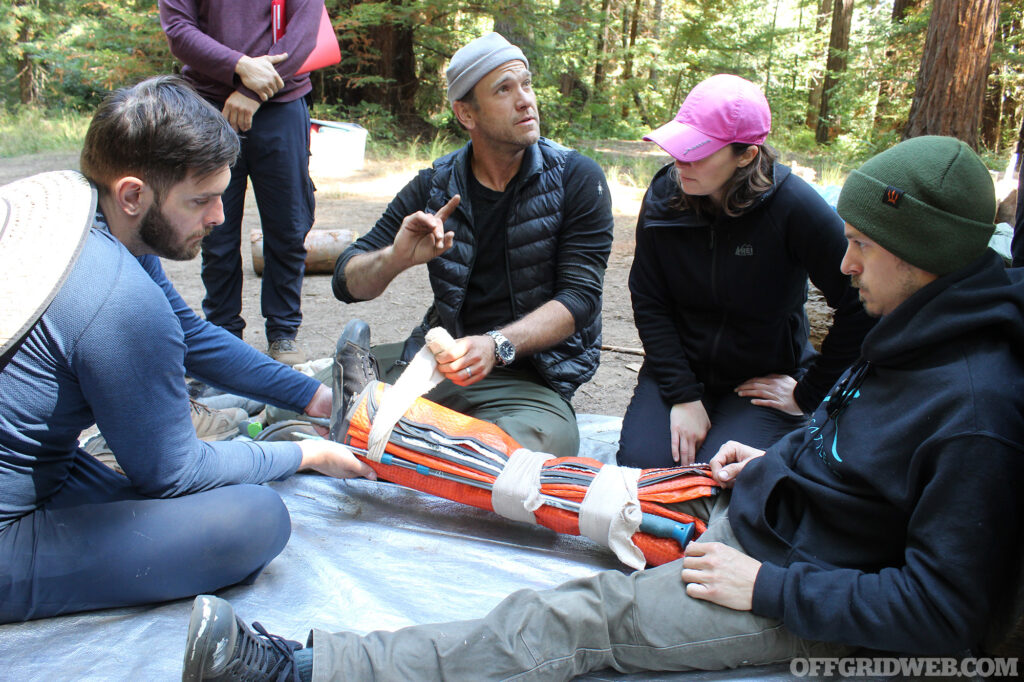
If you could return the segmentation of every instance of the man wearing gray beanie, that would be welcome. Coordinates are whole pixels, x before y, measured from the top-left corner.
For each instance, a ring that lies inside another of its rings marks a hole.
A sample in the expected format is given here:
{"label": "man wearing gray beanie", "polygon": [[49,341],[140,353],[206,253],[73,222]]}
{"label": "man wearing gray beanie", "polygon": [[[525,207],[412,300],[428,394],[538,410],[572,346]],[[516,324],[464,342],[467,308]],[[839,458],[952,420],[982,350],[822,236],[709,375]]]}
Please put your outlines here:
{"label": "man wearing gray beanie", "polygon": [[[887,660],[854,653],[864,647],[905,656],[942,656],[942,665],[960,665],[956,657],[989,653],[1002,641],[1016,614],[1024,469],[1024,271],[1004,268],[1000,256],[984,245],[996,205],[986,167],[966,145],[952,138],[926,137],[909,140],[873,158],[851,174],[838,201],[849,244],[842,267],[860,288],[867,308],[882,318],[863,340],[861,360],[844,375],[814,413],[811,422],[764,451],[730,441],[711,459],[711,473],[725,489],[717,497],[678,504],[679,510],[706,520],[708,527],[680,561],[633,573],[606,571],[541,592],[521,589],[478,620],[416,626],[367,634],[314,632],[312,649],[270,655],[282,667],[311,665],[315,679],[565,680],[606,667],[620,671],[714,669],[788,661],[791,674],[816,677],[826,671],[814,662],[867,664],[869,677],[891,675],[880,668]],[[226,601],[204,595],[195,601],[188,650],[221,652],[185,666],[189,675],[205,668],[212,680],[231,663],[246,671],[240,652],[271,649],[271,642],[248,629]]]}
{"label": "man wearing gray beanie", "polygon": [[343,372],[344,400],[336,409],[343,414],[353,397],[380,370],[382,380],[393,382],[422,345],[426,330],[441,325],[457,340],[453,347],[436,354],[440,370],[448,379],[426,395],[430,400],[500,426],[523,447],[560,456],[576,456],[580,438],[570,401],[577,388],[593,376],[600,358],[602,282],[612,239],[611,200],[604,174],[594,161],[540,136],[538,108],[526,55],[498,33],[489,33],[466,44],[453,55],[446,73],[452,113],[471,139],[460,149],[438,159],[402,189],[373,228],[346,249],[337,262],[332,285],[336,297],[348,303],[376,298],[399,273],[425,262],[434,298],[421,323],[405,341],[372,347],[374,362],[357,362],[343,355],[369,357],[369,327],[354,321],[339,342],[338,368]]}

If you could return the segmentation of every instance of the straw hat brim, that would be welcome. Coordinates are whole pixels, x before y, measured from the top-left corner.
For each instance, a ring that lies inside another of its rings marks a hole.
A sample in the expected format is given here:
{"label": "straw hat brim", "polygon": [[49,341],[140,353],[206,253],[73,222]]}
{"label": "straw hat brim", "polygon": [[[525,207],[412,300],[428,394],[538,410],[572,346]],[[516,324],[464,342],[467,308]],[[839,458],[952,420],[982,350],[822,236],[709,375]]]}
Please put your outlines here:
{"label": "straw hat brim", "polygon": [[0,358],[4,357],[25,335],[38,320],[62,286],[81,252],[93,221],[97,198],[95,190],[86,178],[76,171],[45,172],[0,187],[0,312]]}

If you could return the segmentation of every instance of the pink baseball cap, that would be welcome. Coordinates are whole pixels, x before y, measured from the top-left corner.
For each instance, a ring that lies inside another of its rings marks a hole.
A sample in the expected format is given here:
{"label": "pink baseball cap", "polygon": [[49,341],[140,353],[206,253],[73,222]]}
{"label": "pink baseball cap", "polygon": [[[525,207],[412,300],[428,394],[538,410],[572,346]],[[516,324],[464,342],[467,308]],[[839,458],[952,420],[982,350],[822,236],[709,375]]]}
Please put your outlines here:
{"label": "pink baseball cap", "polygon": [[654,142],[679,161],[695,161],[705,158],[731,143],[763,144],[771,127],[771,113],[765,96],[755,84],[736,75],[718,74],[701,82],[690,91],[674,119],[642,138]]}

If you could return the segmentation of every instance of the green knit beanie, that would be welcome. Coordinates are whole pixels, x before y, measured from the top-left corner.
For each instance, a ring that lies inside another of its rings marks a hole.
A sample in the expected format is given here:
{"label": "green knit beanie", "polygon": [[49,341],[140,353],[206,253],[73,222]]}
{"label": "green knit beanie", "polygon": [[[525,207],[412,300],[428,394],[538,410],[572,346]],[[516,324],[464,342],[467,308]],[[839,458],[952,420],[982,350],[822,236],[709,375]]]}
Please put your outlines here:
{"label": "green knit beanie", "polygon": [[846,222],[904,261],[936,275],[948,274],[968,265],[983,254],[993,233],[996,207],[993,182],[985,165],[967,144],[952,137],[923,136],[907,140],[875,156],[849,175],[839,196],[837,211]]}

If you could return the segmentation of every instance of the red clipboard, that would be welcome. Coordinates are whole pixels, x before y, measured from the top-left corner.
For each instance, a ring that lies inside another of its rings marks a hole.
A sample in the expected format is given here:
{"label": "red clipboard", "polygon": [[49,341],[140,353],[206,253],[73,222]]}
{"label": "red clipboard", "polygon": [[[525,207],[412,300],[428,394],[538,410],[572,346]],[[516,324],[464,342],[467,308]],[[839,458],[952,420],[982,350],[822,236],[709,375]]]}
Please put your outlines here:
{"label": "red clipboard", "polygon": [[[325,6],[322,12],[313,50],[295,73],[297,75],[336,64],[341,61],[340,46]],[[285,0],[272,0],[272,26],[273,40],[275,44],[284,34],[286,29],[285,8]]]}
{"label": "red clipboard", "polygon": [[285,6],[285,0],[272,0],[271,5],[272,17],[272,42],[275,44],[283,37],[286,19],[284,14]]}

